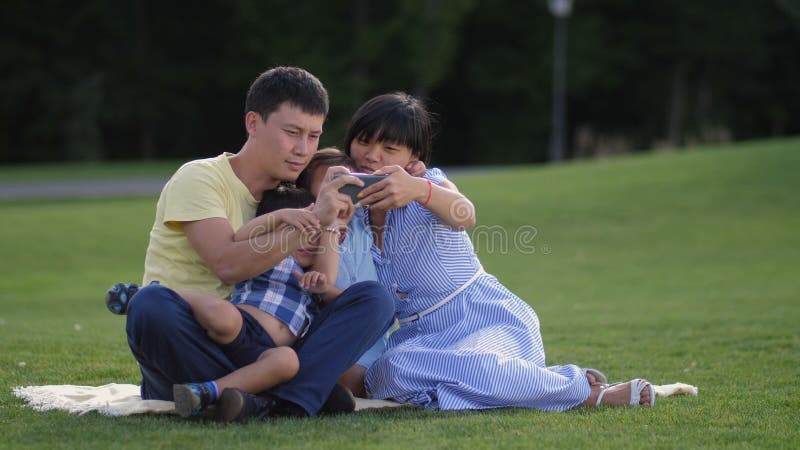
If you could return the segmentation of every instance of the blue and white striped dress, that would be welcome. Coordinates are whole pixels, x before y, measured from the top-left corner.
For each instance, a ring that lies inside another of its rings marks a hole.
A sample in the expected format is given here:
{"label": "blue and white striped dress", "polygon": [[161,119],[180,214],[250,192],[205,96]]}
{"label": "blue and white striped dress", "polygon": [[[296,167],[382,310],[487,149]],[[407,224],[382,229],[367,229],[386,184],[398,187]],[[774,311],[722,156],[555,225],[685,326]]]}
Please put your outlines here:
{"label": "blue and white striped dress", "polygon": [[[545,354],[540,333],[538,317],[530,306],[507,289],[493,276],[483,273],[464,290],[443,306],[418,320],[403,325],[391,335],[387,351],[367,372],[366,383],[370,398],[392,399],[433,409],[452,410],[521,407],[553,411],[563,411],[577,406],[589,397],[590,388],[580,368],[574,365],[545,367]],[[453,231],[427,209],[412,201],[408,206],[388,212],[383,240],[383,253],[373,245],[373,254],[380,282],[396,293],[396,314],[400,319],[425,310],[454,292],[482,268],[467,233]],[[425,177],[438,184],[447,178],[440,169],[429,169]]]}

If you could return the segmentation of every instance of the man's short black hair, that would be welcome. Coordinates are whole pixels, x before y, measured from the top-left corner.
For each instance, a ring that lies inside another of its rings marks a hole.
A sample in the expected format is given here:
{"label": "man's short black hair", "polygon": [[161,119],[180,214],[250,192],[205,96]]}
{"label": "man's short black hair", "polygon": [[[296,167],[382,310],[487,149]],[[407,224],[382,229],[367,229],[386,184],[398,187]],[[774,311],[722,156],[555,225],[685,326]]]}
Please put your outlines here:
{"label": "man's short black hair", "polygon": [[264,191],[262,198],[257,208],[256,215],[258,216],[281,209],[290,208],[303,208],[314,202],[313,196],[306,190],[285,185],[281,185],[274,189]]}
{"label": "man's short black hair", "polygon": [[258,113],[261,117],[262,121],[266,121],[269,115],[280,107],[286,101],[308,114],[327,116],[329,105],[328,93],[322,84],[314,75],[303,69],[295,67],[285,67],[281,66],[270,69],[261,74],[251,85],[246,98],[245,109],[245,114],[250,111]]}

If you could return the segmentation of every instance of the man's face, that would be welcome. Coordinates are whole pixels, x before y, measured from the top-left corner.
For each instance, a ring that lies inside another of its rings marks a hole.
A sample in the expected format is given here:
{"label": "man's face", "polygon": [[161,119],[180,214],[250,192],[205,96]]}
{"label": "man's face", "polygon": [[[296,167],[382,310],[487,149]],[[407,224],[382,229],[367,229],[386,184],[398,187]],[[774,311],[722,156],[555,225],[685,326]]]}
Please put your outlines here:
{"label": "man's face", "polygon": [[294,181],[310,160],[313,155],[317,150],[324,120],[324,115],[311,115],[285,101],[278,109],[270,114],[265,122],[255,113],[248,113],[246,118],[249,134],[260,156],[261,166],[266,176],[278,181]]}

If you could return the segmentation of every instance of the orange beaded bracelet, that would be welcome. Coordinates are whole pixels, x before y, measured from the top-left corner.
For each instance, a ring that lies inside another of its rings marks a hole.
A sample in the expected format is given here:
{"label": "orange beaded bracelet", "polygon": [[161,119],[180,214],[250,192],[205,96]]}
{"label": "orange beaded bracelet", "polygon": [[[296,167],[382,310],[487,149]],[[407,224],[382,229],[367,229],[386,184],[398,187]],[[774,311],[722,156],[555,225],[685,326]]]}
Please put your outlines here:
{"label": "orange beaded bracelet", "polygon": [[427,197],[425,201],[421,203],[421,206],[428,206],[426,205],[430,202],[432,194],[432,184],[431,180],[425,180],[427,181],[429,190],[428,193]]}

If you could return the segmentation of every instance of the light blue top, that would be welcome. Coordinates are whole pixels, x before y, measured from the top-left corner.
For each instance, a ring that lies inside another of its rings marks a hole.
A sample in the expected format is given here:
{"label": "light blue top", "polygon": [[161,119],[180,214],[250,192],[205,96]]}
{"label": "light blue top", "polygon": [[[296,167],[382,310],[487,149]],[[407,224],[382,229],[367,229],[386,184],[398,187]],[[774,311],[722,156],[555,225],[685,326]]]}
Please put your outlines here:
{"label": "light blue top", "polygon": [[364,208],[357,207],[356,211],[349,224],[347,233],[344,241],[340,246],[339,268],[335,284],[337,288],[344,290],[354,283],[366,281],[378,281],[375,265],[371,256],[372,236],[368,228]]}
{"label": "light blue top", "polygon": [[[373,238],[369,228],[365,208],[358,207],[348,226],[347,234],[339,249],[339,268],[335,284],[337,288],[344,290],[355,283],[367,281],[378,281],[377,271],[371,253]],[[386,351],[387,335],[380,339],[359,358],[356,364],[367,368],[371,367],[375,360]]]}

